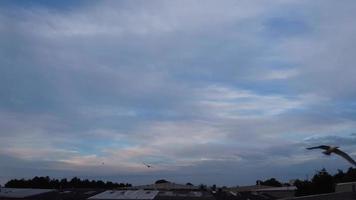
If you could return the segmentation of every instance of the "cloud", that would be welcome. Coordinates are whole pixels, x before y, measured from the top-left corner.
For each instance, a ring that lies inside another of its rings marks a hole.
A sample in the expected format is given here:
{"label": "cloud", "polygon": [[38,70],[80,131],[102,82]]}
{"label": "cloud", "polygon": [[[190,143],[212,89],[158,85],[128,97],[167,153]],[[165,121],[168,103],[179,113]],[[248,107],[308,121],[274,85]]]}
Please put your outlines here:
{"label": "cloud", "polygon": [[356,138],[355,135],[351,134],[349,135],[345,134],[343,135],[335,135],[317,136],[317,135],[309,137],[304,140],[305,142],[310,144],[311,145],[319,144],[334,145],[343,147],[344,146],[352,147],[355,143]]}
{"label": "cloud", "polygon": [[216,115],[222,117],[262,117],[272,115],[277,115],[288,111],[294,109],[302,109],[304,105],[304,100],[300,98],[296,97],[290,98],[279,95],[260,95],[248,90],[242,90],[216,86],[210,86],[205,89],[200,90],[203,91],[199,95],[203,99],[198,103],[202,104],[200,106],[204,109],[210,111],[210,115]]}
{"label": "cloud", "polygon": [[[354,34],[356,30],[350,20],[350,15],[347,14],[347,10],[352,9],[356,6],[353,2],[349,2],[343,5],[339,5],[329,2],[316,12],[318,14],[306,12],[310,22],[314,27],[314,31],[307,35],[294,39],[287,40],[280,44],[280,48],[277,52],[284,52],[283,57],[292,61],[298,64],[302,70],[301,78],[298,87],[301,87],[305,90],[310,90],[321,95],[328,96],[337,99],[353,99],[355,93],[354,88],[350,87],[353,83],[352,76],[356,73],[353,67],[353,53],[355,50],[351,41],[355,40]],[[328,14],[327,9],[332,9],[334,14]]]}
{"label": "cloud", "polygon": [[[141,183],[162,175],[181,181],[214,183],[218,173],[222,184],[251,183],[266,176],[275,176],[283,179],[304,177],[306,172],[325,165],[332,169],[349,167],[343,163],[334,163],[315,154],[307,154],[303,148],[311,143],[332,142],[343,144],[353,153],[352,136],[341,136],[347,133],[352,133],[356,127],[353,81],[353,54],[354,29],[351,21],[353,12],[344,12],[356,6],[350,1],[342,6],[329,1],[321,6],[321,2],[295,1],[264,1],[257,3],[253,1],[226,1],[217,3],[213,1],[154,2],[138,4],[125,1],[86,3],[64,8],[49,4],[19,5],[4,6],[0,15],[0,90],[0,149],[2,157],[9,162],[0,167],[14,177],[19,170],[28,175],[46,173],[62,176],[91,174],[98,177],[122,177]],[[149,171],[141,162],[152,163],[156,167]],[[11,169],[16,166],[25,166],[30,163],[28,168]]]}
{"label": "cloud", "polygon": [[271,71],[265,75],[262,79],[264,80],[287,79],[288,79],[297,75],[298,75],[298,71],[295,69],[291,69],[287,70],[275,70]]}
{"label": "cloud", "polygon": [[[251,3],[247,1],[238,2],[228,1],[219,4],[213,1],[205,1],[203,5],[200,1],[186,1],[182,4],[177,2],[160,2],[156,1],[149,4],[145,3],[138,5],[127,2],[115,2],[105,3],[101,2],[94,5],[85,6],[77,8],[74,13],[72,10],[62,12],[52,9],[47,9],[42,7],[29,10],[22,10],[25,17],[31,19],[17,24],[21,27],[26,28],[36,25],[38,29],[30,29],[29,32],[52,38],[53,37],[74,37],[109,36],[121,37],[127,35],[149,36],[153,34],[158,34],[158,35],[182,31],[198,31],[202,28],[208,28],[228,22],[235,21],[239,21],[258,16],[265,12],[265,7],[269,7],[270,3],[264,2],[260,4]],[[208,9],[215,6],[214,10]],[[242,9],[245,7],[249,7],[249,9]]]}

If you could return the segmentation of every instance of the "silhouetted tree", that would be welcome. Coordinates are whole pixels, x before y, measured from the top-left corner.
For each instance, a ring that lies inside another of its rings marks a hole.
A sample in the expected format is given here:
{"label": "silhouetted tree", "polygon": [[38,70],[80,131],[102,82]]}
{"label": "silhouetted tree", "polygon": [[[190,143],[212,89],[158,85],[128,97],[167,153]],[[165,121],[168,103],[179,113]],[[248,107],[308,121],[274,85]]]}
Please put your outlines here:
{"label": "silhouetted tree", "polygon": [[203,184],[200,184],[199,187],[200,190],[206,191],[207,190],[207,186]]}
{"label": "silhouetted tree", "polygon": [[325,170],[327,169],[323,169],[320,171],[315,175],[314,176],[312,180],[312,185],[314,190],[317,194],[334,192],[334,187],[333,177]]}
{"label": "silhouetted tree", "polygon": [[15,179],[8,181],[5,185],[5,187],[24,188],[41,188],[52,189],[75,188],[100,188],[111,189],[123,187],[129,187],[132,185],[128,183],[115,183],[108,181],[110,182],[96,181],[95,180],[89,181],[88,179],[82,180],[80,178],[76,177],[72,178],[69,182],[67,179],[56,180],[58,179],[50,179],[48,176],[44,177],[37,177],[37,176],[32,179],[27,180],[23,179],[19,180]]}
{"label": "silhouetted tree", "polygon": [[215,194],[213,194],[216,200],[230,200],[235,198],[231,198],[228,194],[229,193],[224,192],[222,188],[218,188]]}
{"label": "silhouetted tree", "polygon": [[344,179],[346,174],[341,170],[339,168],[338,171],[336,174],[334,174],[333,178],[335,183],[338,183],[343,182]]}
{"label": "silhouetted tree", "polygon": [[211,189],[212,191],[216,191],[217,188],[215,184],[213,185],[212,185]]}
{"label": "silhouetted tree", "polygon": [[313,190],[311,181],[306,180],[302,181],[300,180],[296,180],[294,183],[294,184],[297,188],[295,195],[296,196],[304,196],[308,195],[315,194]]}
{"label": "silhouetted tree", "polygon": [[164,179],[159,179],[161,180],[158,180],[154,183],[157,184],[164,183],[168,183],[170,182]]}
{"label": "silhouetted tree", "polygon": [[261,181],[260,184],[261,185],[269,186],[280,187],[282,186],[282,183],[281,183],[274,178],[271,178],[264,181]]}
{"label": "silhouetted tree", "polygon": [[314,175],[311,181],[307,180],[302,181],[298,180],[295,181],[294,185],[297,187],[296,196],[301,196],[317,194],[328,193],[334,192],[335,188],[334,187],[337,182],[344,179],[343,176],[344,178],[343,172],[339,169],[338,173],[333,176],[329,174],[326,170],[327,169],[323,169]]}
{"label": "silhouetted tree", "polygon": [[350,167],[346,173],[345,177],[344,178],[343,182],[349,182],[356,181],[356,168],[352,168]]}

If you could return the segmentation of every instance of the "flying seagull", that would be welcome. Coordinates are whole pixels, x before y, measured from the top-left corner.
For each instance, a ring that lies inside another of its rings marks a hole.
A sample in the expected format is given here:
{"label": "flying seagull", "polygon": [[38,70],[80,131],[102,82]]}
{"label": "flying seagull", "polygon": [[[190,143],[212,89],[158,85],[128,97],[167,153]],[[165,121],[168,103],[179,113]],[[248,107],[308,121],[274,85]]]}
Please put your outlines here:
{"label": "flying seagull", "polygon": [[356,161],[351,158],[348,154],[340,150],[339,147],[333,146],[322,145],[318,146],[307,148],[308,150],[317,149],[321,149],[326,150],[321,153],[324,153],[326,155],[331,155],[329,154],[334,153],[342,157],[355,166],[356,166]]}
{"label": "flying seagull", "polygon": [[152,166],[143,162],[144,165],[148,168],[154,168]]}

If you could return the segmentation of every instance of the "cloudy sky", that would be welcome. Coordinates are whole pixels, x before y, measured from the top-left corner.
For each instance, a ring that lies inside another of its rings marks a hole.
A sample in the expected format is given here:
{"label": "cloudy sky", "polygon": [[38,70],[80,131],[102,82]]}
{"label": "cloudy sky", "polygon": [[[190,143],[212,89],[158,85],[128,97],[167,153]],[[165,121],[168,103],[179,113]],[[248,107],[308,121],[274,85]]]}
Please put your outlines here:
{"label": "cloudy sky", "polygon": [[[12,178],[29,178],[36,175],[47,175],[60,178],[74,176],[128,182],[136,184],[149,183],[161,178],[182,183],[232,185],[253,184],[255,180],[273,177],[283,180],[305,177],[324,167],[330,171],[351,167],[341,158],[324,156],[318,151],[308,151],[304,148],[316,144],[337,144],[356,158],[356,31],[355,18],[356,2],[351,0],[339,1],[318,0],[234,1],[187,0],[167,1],[30,1],[1,1],[0,6],[0,182]],[[155,168],[147,169],[142,162],[151,163]]]}

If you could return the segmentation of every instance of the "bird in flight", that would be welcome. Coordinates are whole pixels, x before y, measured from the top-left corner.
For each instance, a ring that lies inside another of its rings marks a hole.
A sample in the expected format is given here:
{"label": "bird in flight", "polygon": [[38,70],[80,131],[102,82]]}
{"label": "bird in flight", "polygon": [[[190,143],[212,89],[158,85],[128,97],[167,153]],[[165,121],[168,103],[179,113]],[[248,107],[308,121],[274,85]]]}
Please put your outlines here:
{"label": "bird in flight", "polygon": [[148,168],[154,168],[152,166],[143,162],[144,165]]}
{"label": "bird in flight", "polygon": [[339,147],[333,146],[322,145],[318,146],[307,148],[309,150],[317,149],[321,149],[326,150],[321,153],[324,153],[326,155],[331,155],[331,153],[334,153],[342,157],[355,166],[356,166],[356,161],[353,159],[346,153],[340,150]]}

